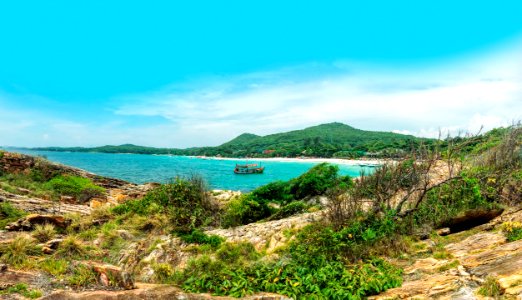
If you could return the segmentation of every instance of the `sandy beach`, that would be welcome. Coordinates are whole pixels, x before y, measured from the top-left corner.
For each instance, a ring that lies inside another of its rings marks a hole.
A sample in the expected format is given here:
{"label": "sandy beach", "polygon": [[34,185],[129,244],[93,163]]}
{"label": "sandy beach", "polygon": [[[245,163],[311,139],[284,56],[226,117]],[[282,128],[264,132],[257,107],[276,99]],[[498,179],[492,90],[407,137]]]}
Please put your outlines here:
{"label": "sandy beach", "polygon": [[338,159],[340,158],[247,158],[233,158],[217,157],[197,156],[193,157],[199,159],[222,160],[240,160],[254,162],[289,162],[296,163],[294,162],[303,163],[323,163],[323,162],[340,165],[378,165],[385,164],[386,160],[373,159],[369,160],[368,159],[364,160]]}

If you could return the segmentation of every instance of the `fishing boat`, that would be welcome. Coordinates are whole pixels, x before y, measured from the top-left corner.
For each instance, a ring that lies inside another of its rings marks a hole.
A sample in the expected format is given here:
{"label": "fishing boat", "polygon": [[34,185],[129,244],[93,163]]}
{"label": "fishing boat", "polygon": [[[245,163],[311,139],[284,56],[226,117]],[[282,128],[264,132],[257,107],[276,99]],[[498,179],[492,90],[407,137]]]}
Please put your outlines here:
{"label": "fishing boat", "polygon": [[236,164],[234,171],[235,174],[260,174],[264,172],[265,167],[257,164],[246,164],[242,165],[240,164]]}

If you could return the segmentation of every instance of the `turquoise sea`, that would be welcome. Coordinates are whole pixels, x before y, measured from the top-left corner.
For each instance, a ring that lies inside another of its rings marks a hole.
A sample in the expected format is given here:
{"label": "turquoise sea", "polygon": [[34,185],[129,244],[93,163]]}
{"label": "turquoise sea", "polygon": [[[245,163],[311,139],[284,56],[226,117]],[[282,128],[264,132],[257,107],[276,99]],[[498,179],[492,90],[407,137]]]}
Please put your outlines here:
{"label": "turquoise sea", "polygon": [[[40,151],[13,149],[9,150],[36,156],[43,156],[52,161],[80,168],[99,175],[121,179],[135,183],[158,182],[166,182],[177,176],[184,176],[192,174],[200,174],[205,178],[212,189],[222,189],[248,191],[265,184],[278,180],[287,180],[301,175],[317,163],[305,162],[280,162],[272,161],[260,163],[266,167],[264,174],[240,175],[233,174],[233,170],[236,163],[245,163],[245,160],[221,160],[205,159],[181,156],[170,156],[126,154],[85,153]],[[358,166],[339,165],[341,175],[359,176],[362,168]],[[369,173],[372,169],[364,167],[364,172]],[[254,160],[249,160],[249,163],[258,163]]]}

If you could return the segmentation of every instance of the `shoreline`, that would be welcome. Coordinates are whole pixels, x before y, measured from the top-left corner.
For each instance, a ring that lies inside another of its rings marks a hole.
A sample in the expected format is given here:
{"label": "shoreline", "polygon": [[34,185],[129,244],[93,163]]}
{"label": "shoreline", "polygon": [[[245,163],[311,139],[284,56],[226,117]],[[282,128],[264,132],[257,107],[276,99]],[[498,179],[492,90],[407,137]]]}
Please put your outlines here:
{"label": "shoreline", "polygon": [[379,159],[371,159],[359,160],[351,159],[329,158],[277,158],[279,157],[271,158],[232,158],[226,157],[204,156],[187,156],[192,158],[206,160],[219,160],[238,161],[265,162],[288,162],[295,163],[293,162],[302,163],[323,163],[323,162],[340,165],[373,165],[371,166],[381,165],[387,162],[389,160]]}

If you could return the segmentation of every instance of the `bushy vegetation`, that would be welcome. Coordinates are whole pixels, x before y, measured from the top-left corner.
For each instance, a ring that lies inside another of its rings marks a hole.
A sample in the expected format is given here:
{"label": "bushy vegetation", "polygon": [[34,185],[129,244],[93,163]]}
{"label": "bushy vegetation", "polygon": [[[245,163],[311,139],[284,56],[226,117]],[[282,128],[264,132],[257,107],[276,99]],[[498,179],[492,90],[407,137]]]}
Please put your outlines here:
{"label": "bushy vegetation", "polygon": [[12,222],[17,220],[27,214],[25,212],[15,208],[10,203],[6,202],[1,202],[0,205],[0,230],[5,228],[6,225]]}
{"label": "bushy vegetation", "polygon": [[[315,166],[297,178],[287,181],[277,181],[260,187],[247,194],[231,202],[223,218],[223,226],[228,227],[251,223],[267,218],[272,220],[286,217],[303,212],[310,206],[304,202],[298,200],[307,200],[315,196],[326,194],[329,190],[334,188],[340,191],[345,191],[354,185],[349,176],[343,176],[339,175],[339,168],[331,164],[323,163]],[[269,206],[270,203],[274,203],[281,207],[277,208]]]}
{"label": "bushy vegetation", "polygon": [[41,250],[37,247],[35,242],[30,236],[22,234],[18,236],[10,243],[0,248],[0,259],[1,261],[19,269],[26,267],[30,265],[29,257],[33,255],[41,254]]}
{"label": "bushy vegetation", "polygon": [[80,203],[86,202],[87,201],[94,197],[102,195],[105,191],[105,189],[96,185],[89,179],[81,177],[75,176],[62,175],[55,177],[45,184],[56,193],[62,195],[66,195],[75,197]]}
{"label": "bushy vegetation", "polygon": [[502,224],[502,231],[505,233],[507,240],[511,242],[514,241],[522,239],[522,223],[518,222],[506,222]]}
{"label": "bushy vegetation", "polygon": [[115,208],[113,211],[120,214],[127,213],[133,213],[141,215],[150,215],[156,213],[163,213],[169,216],[170,222],[175,232],[189,233],[198,228],[210,225],[218,221],[216,217],[217,206],[208,195],[206,187],[202,178],[198,176],[193,176],[189,178],[176,178],[170,183],[159,186],[149,193],[142,199],[127,202]]}
{"label": "bushy vegetation", "polygon": [[191,232],[187,234],[184,234],[180,235],[181,240],[187,243],[206,244],[216,248],[220,246],[224,239],[218,236],[214,235],[208,235],[200,230],[196,229]]}
{"label": "bushy vegetation", "polygon": [[186,290],[196,292],[209,292],[219,295],[230,295],[238,297],[261,291],[278,293],[296,298],[310,297],[334,299],[359,299],[402,284],[401,270],[382,260],[371,256],[370,252],[362,250],[362,242],[372,246],[379,240],[384,238],[387,231],[379,231],[383,227],[390,226],[377,221],[368,220],[361,223],[356,222],[339,233],[330,227],[319,224],[305,228],[289,246],[280,253],[282,260],[259,260],[262,256],[248,243],[225,243],[215,253],[215,258],[205,255],[191,261],[185,271],[172,274],[172,281],[177,282]]}
{"label": "bushy vegetation", "polygon": [[42,292],[40,290],[28,288],[27,284],[21,283],[16,284],[16,285],[9,287],[8,288],[4,290],[0,290],[0,295],[18,294],[21,295],[26,298],[32,299],[36,299],[41,297],[42,296]]}
{"label": "bushy vegetation", "polygon": [[54,225],[50,224],[45,224],[41,225],[40,224],[36,225],[34,230],[32,233],[32,235],[37,241],[42,243],[52,239],[55,236],[56,232]]}

